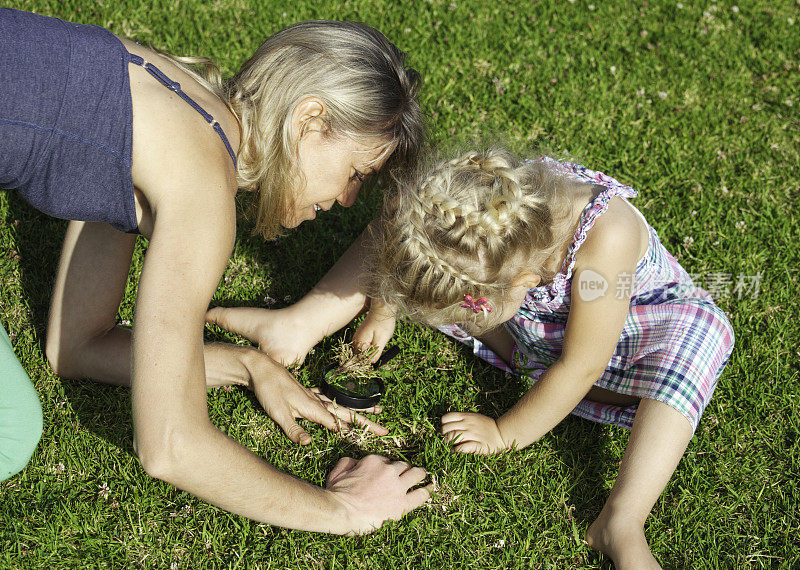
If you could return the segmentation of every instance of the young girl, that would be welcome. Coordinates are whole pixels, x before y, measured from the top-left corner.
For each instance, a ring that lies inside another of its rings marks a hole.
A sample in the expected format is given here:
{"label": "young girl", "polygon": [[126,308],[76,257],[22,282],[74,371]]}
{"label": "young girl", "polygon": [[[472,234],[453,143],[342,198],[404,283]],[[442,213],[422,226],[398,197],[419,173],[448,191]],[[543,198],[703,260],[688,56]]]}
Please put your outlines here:
{"label": "young girl", "polygon": [[[532,444],[570,414],[631,429],[631,435],[614,488],[597,520],[588,528],[587,543],[611,556],[618,568],[659,567],[644,538],[643,523],[684,453],[734,345],[730,322],[705,291],[694,287],[688,274],[663,247],[655,231],[628,201],[637,192],[602,173],[545,157],[523,162],[503,150],[470,152],[454,160],[422,169],[387,198],[372,244],[372,270],[367,276],[367,294],[373,298],[372,308],[356,334],[356,342],[383,346],[394,328],[394,307],[417,321],[437,326],[498,368],[525,376],[533,386],[513,408],[497,419],[473,413],[447,413],[442,419],[442,432],[456,452],[488,454]],[[368,244],[361,241],[295,309],[295,314],[310,302],[341,286]],[[253,315],[231,313],[223,315],[253,335]],[[261,332],[266,331],[288,315],[261,315]],[[351,310],[365,300],[350,289]]]}
{"label": "young girl", "polygon": [[[408,185],[402,185],[383,212],[370,294],[474,347],[474,352],[497,367],[526,376],[533,386],[518,404],[498,419],[472,413],[449,413],[442,418],[442,433],[458,452],[487,454],[526,446],[541,438],[568,414],[631,429],[631,437],[613,489],[599,517],[588,529],[587,542],[612,557],[618,568],[658,567],[644,538],[643,523],[679,461],[712,394],[733,347],[733,330],[724,314],[663,247],[655,231],[626,199],[636,197],[636,191],[601,173],[544,157],[523,163],[507,152],[494,150],[484,154],[473,152],[435,167]],[[386,328],[392,321],[375,317],[364,323],[366,329]]]}
{"label": "young girl", "polygon": [[[318,398],[262,352],[229,345],[203,345],[204,314],[229,259],[236,233],[235,196],[238,187],[255,192],[256,230],[266,237],[315,217],[317,210],[353,203],[364,178],[387,164],[413,161],[422,140],[421,113],[416,98],[419,74],[404,66],[404,54],[377,31],[363,24],[323,21],[297,23],[269,38],[228,82],[209,63],[202,76],[180,62],[206,59],[180,60],[118,37],[99,27],[75,24],[10,9],[0,9],[0,187],[14,188],[38,210],[69,220],[53,298],[45,352],[57,375],[132,386],[134,447],[146,471],[219,506],[259,521],[296,528],[343,533],[366,532],[422,503],[429,496],[426,488],[406,492],[424,477],[423,470],[371,456],[360,462],[345,458],[330,473],[327,490],[303,482],[273,468],[210,424],[206,408],[206,386],[236,383],[250,387],[268,412],[295,442],[308,443],[311,437],[293,420],[301,416],[336,430],[339,421],[363,423],[383,434],[381,427]],[[41,434],[41,410],[29,379],[15,358],[4,330],[0,336],[0,481],[23,468]],[[150,239],[139,283],[134,332],[114,322],[125,287],[137,232]]]}

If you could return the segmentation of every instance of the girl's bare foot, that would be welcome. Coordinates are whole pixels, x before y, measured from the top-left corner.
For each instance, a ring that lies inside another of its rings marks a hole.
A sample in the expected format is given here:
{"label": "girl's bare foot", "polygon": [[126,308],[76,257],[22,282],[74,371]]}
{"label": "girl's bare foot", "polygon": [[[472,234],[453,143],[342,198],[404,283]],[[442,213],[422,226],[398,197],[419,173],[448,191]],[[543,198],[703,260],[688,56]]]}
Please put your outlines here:
{"label": "girl's bare foot", "polygon": [[296,363],[302,363],[305,357],[311,349],[322,338],[317,338],[307,323],[298,322],[290,308],[274,310],[242,307],[230,308],[216,307],[206,312],[206,321],[243,336],[255,344],[275,360],[287,366]]}
{"label": "girl's bare foot", "polygon": [[586,534],[586,541],[590,547],[603,553],[611,558],[617,570],[630,570],[661,569],[660,565],[653,556],[644,535],[643,526],[637,521],[628,518],[608,516],[604,510],[589,528]]}

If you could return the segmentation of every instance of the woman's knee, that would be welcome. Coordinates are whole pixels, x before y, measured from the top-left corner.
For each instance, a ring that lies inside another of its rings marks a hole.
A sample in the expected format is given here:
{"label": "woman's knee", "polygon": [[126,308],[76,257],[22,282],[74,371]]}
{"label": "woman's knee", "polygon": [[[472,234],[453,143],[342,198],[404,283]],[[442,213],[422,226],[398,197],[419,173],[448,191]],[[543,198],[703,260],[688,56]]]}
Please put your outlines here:
{"label": "woman's knee", "polygon": [[4,328],[0,324],[0,480],[7,479],[23,469],[30,459],[41,437],[43,424],[41,404],[29,377],[14,354],[11,341]]}
{"label": "woman's knee", "polygon": [[45,344],[45,356],[51,368],[56,375],[65,378],[72,378],[81,377],[84,369],[82,365],[84,351],[91,348],[92,343],[108,334],[110,330],[114,328],[115,323],[108,325],[104,323],[92,330],[79,330],[76,326],[68,337],[62,334],[62,330],[49,327]]}
{"label": "woman's knee", "polygon": [[56,375],[69,378],[72,367],[69,357],[71,353],[70,349],[66,347],[59,333],[48,328],[45,345],[45,356],[52,370]]}
{"label": "woman's knee", "polygon": [[30,460],[41,438],[42,432],[42,419],[41,413],[37,416],[29,419],[29,423],[24,430],[17,433],[4,433],[0,434],[3,448],[0,452],[0,480],[8,479],[23,470]]}

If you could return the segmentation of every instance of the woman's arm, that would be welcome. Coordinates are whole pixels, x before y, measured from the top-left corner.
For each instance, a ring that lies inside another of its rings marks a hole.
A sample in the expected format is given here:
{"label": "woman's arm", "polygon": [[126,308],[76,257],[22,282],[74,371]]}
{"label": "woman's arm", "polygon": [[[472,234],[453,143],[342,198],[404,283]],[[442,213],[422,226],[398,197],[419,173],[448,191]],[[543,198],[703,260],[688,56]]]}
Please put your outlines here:
{"label": "woman's arm", "polygon": [[[224,509],[263,522],[292,528],[342,533],[367,531],[418,506],[428,497],[428,490],[407,491],[422,480],[424,473],[407,465],[366,459],[342,470],[331,490],[323,490],[277,470],[215,428],[207,415],[203,347],[204,313],[231,252],[235,234],[234,203],[227,183],[183,172],[182,183],[173,185],[150,201],[156,220],[139,285],[134,336],[132,381],[135,448],[146,471]],[[349,484],[353,481],[380,481],[381,485]]]}
{"label": "woman's arm", "polygon": [[[570,312],[566,327],[564,345],[561,356],[539,379],[520,401],[496,421],[480,414],[451,413],[443,417],[443,431],[448,441],[460,441],[455,450],[470,453],[491,453],[512,447],[522,448],[539,439],[559,423],[584,397],[603,372],[615,350],[629,310],[630,295],[617,295],[618,277],[634,275],[641,243],[641,236],[638,226],[630,223],[616,223],[612,216],[599,219],[580,251],[573,273]],[[604,284],[604,293],[595,297],[593,293]]]}

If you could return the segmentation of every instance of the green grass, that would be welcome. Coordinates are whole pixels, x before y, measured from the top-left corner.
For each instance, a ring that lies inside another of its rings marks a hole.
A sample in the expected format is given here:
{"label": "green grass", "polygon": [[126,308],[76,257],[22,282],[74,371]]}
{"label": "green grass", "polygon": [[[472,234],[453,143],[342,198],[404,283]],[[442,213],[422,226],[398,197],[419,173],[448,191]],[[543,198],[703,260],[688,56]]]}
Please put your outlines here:
{"label": "green grass", "polygon": [[[10,1],[6,5],[97,25],[175,53],[215,55],[228,74],[269,34],[289,23],[314,17],[361,20],[376,26],[406,51],[425,79],[422,101],[429,114],[433,139],[439,143],[483,131],[506,134],[520,151],[537,144],[571,156],[642,190],[636,203],[690,273],[764,274],[758,298],[717,295],[735,327],[737,346],[693,441],[647,524],[646,531],[656,556],[666,568],[788,568],[800,566],[798,369],[800,338],[798,302],[798,166],[800,159],[800,3],[759,0],[682,2],[511,2],[417,0],[400,5],[386,1],[265,1]],[[345,538],[278,529],[231,515],[147,476],[133,454],[129,390],[54,377],[42,355],[48,302],[65,223],[39,215],[14,194],[0,192],[0,316],[38,390],[46,417],[43,439],[25,472],[0,485],[0,568],[99,567],[196,568],[208,567],[373,568],[472,567],[607,568],[611,565],[580,542],[608,493],[627,440],[627,432],[569,418],[536,444],[520,452],[487,459],[452,455],[437,434],[441,414],[452,409],[501,413],[523,392],[523,386],[475,359],[437,333],[402,322],[395,337],[404,351],[395,363],[401,380],[390,386],[381,420],[398,439],[351,441],[309,425],[315,443],[304,449],[290,443],[245,390],[221,389],[209,393],[209,411],[216,425],[276,466],[319,484],[337,457],[377,451],[424,466],[434,474],[443,491],[435,502],[367,537]],[[376,211],[380,197],[373,194],[349,210],[333,210],[274,243],[263,243],[242,224],[232,260],[213,302],[262,307],[269,296],[281,307],[297,299],[319,279]],[[145,246],[139,244],[119,319],[132,319],[135,285]],[[311,385],[332,345],[319,346],[299,377]],[[209,330],[209,338],[227,338],[222,332]]]}

